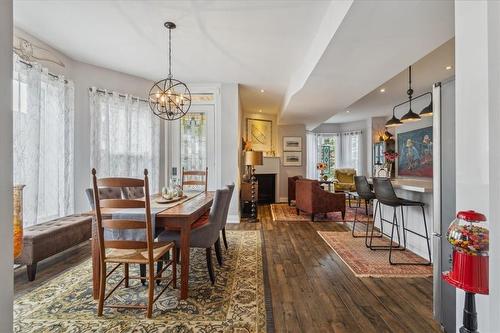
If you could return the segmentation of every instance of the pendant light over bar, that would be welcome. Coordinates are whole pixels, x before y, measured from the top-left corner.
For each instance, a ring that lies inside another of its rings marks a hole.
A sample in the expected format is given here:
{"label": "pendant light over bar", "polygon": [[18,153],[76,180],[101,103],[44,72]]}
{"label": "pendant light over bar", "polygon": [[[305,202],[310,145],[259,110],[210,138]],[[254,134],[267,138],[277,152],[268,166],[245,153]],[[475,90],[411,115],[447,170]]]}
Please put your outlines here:
{"label": "pendant light over bar", "polygon": [[[431,92],[427,92],[418,96],[414,98],[413,95],[414,92],[411,86],[411,65],[409,68],[409,78],[408,82],[409,86],[407,91],[408,97],[408,101],[399,104],[393,107],[393,114],[392,118],[387,121],[385,127],[396,127],[404,123],[417,121],[421,120],[421,116],[432,116],[433,112],[433,106],[432,108],[433,101]],[[420,115],[416,113],[412,110],[412,102],[426,95],[430,95],[430,104],[420,111]],[[408,112],[399,119],[395,116],[395,109],[409,102],[409,108]]]}

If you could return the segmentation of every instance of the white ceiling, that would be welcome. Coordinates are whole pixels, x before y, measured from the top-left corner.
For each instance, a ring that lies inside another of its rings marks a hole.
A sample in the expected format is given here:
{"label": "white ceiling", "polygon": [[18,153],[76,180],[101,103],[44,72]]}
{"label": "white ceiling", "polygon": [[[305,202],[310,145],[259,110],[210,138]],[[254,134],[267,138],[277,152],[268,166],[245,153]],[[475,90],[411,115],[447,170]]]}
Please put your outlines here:
{"label": "white ceiling", "polygon": [[[408,78],[408,69],[406,69],[386,82],[377,87],[371,92],[329,119],[325,123],[343,123],[361,120],[379,116],[392,116],[392,107],[407,100]],[[452,39],[447,42],[412,65],[412,87],[414,91],[414,97],[425,92],[431,91],[434,83],[441,82],[455,75],[455,61],[454,57],[455,41],[456,40]],[[404,107],[396,109],[396,116],[400,117],[407,111],[408,105]],[[452,69],[445,69],[450,65]],[[418,113],[420,110],[413,110]],[[384,88],[384,92],[379,91]],[[424,103],[427,105],[428,101]]]}
{"label": "white ceiling", "polygon": [[152,80],[159,80],[167,75],[167,34],[163,24],[166,20],[174,21],[178,27],[173,33],[173,72],[175,77],[189,83],[222,82],[233,82],[241,84],[240,97],[244,110],[249,112],[280,113],[279,123],[304,123],[310,128],[325,121],[346,108],[454,36],[453,1],[425,0],[390,1],[274,0],[255,0],[129,1],[61,0],[14,0],[15,25],[74,59]]}
{"label": "white ceiling", "polygon": [[187,82],[234,82],[242,84],[241,97],[243,109],[254,112],[260,109],[267,113],[278,113],[293,69],[298,67],[308,48],[326,8],[330,5],[330,1],[283,0],[223,1],[61,1],[14,0],[15,25],[76,60],[153,80],[164,78],[167,72],[167,33],[162,24],[169,19],[178,25],[172,36],[174,76]]}
{"label": "white ceiling", "polygon": [[417,1],[354,1],[315,67],[300,85],[302,88],[296,92],[292,91],[285,97],[285,104],[279,118],[281,123],[304,123],[310,129],[325,121],[335,114],[344,111],[347,107],[421,58],[447,41],[454,36],[454,5],[452,1],[433,1],[419,0]]}

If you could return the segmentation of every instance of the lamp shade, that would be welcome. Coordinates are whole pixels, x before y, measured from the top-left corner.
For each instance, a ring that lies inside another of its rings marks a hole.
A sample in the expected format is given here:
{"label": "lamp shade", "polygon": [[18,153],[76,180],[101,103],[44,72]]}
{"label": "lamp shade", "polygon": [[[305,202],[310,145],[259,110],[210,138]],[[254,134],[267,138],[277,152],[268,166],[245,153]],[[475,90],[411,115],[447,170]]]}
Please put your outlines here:
{"label": "lamp shade", "polygon": [[263,155],[262,151],[246,151],[245,154],[245,165],[249,166],[262,165],[263,165]]}
{"label": "lamp shade", "polygon": [[420,113],[420,116],[432,116],[433,114],[433,110],[432,101],[430,104],[423,109],[422,110]]}
{"label": "lamp shade", "polygon": [[390,120],[386,122],[385,126],[388,127],[396,127],[402,124],[402,122],[397,118],[393,115],[393,116]]}
{"label": "lamp shade", "polygon": [[411,107],[408,112],[404,115],[401,118],[401,122],[405,123],[407,122],[411,122],[420,120],[421,118],[419,115],[412,111]]}

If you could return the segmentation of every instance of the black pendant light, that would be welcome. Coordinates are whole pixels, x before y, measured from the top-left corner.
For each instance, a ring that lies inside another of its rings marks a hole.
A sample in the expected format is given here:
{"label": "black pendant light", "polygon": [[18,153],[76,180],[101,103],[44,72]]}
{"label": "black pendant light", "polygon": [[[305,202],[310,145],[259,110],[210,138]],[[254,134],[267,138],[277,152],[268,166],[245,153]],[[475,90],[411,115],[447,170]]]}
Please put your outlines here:
{"label": "black pendant light", "polygon": [[428,106],[427,106],[420,112],[420,116],[423,117],[432,117],[433,115],[433,102],[432,93],[431,96],[431,100]]}
{"label": "black pendant light", "polygon": [[405,123],[407,122],[411,122],[420,120],[421,118],[419,115],[412,111],[412,100],[413,90],[411,87],[411,65],[409,68],[409,88],[407,92],[409,99],[409,110],[406,114],[401,117],[401,122]]}
{"label": "black pendant light", "polygon": [[177,27],[173,22],[165,22],[164,26],[168,29],[169,65],[168,77],[155,83],[149,92],[149,104],[151,109],[155,115],[165,120],[175,120],[184,116],[188,111],[191,105],[191,94],[186,84],[173,78],[171,67],[171,31]]}
{"label": "black pendant light", "polygon": [[403,123],[396,117],[395,116],[395,106],[393,109],[393,115],[391,119],[386,122],[385,126],[388,127],[396,127],[401,125]]}

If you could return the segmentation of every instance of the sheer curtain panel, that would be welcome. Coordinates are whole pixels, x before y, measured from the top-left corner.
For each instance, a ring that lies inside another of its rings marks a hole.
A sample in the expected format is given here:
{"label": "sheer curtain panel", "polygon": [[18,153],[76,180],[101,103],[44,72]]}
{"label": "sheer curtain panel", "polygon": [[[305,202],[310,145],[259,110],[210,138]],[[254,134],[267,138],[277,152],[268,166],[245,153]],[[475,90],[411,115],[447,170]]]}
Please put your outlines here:
{"label": "sheer curtain panel", "polygon": [[363,173],[361,162],[361,147],[362,131],[353,131],[351,132],[347,132],[341,133],[341,150],[339,168],[355,168],[358,175]]}
{"label": "sheer curtain panel", "polygon": [[127,95],[121,96],[117,93],[100,92],[93,88],[89,92],[91,120],[91,165],[97,170],[99,177],[111,176],[115,177],[120,176],[142,178],[144,169],[149,169],[150,187],[153,193],[159,191],[160,145],[160,119],[152,113],[147,102]]}
{"label": "sheer curtain panel", "polygon": [[24,225],[28,226],[54,218],[71,214],[74,209],[73,145],[74,103],[74,87],[72,82],[65,81],[64,77],[56,77],[49,75],[48,70],[35,63],[29,66],[21,62],[19,58],[15,55],[14,60],[13,85],[13,180],[16,185],[27,185],[24,189]]}
{"label": "sheer curtain panel", "polygon": [[317,159],[317,151],[316,138],[316,134],[312,132],[306,132],[306,150],[307,154],[306,165],[306,177],[309,179],[317,179],[318,173],[316,169]]}

